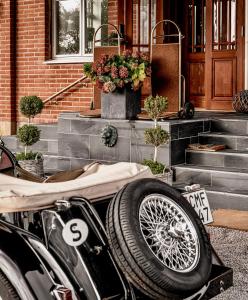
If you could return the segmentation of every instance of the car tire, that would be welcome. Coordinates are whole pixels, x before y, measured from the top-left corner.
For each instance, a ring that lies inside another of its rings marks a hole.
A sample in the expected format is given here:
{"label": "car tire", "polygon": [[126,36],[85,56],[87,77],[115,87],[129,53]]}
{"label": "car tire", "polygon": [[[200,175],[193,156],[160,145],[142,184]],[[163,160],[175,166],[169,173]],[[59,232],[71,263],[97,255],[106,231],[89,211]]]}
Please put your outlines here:
{"label": "car tire", "polygon": [[176,190],[170,186],[156,179],[142,179],[130,183],[117,193],[115,197],[110,203],[107,214],[107,221],[106,225],[109,243],[115,259],[120,268],[136,288],[137,288],[152,299],[180,299],[191,294],[204,285],[207,281],[210,275],[211,269],[211,247],[208,236],[203,225],[194,210],[183,196]]}
{"label": "car tire", "polygon": [[0,271],[0,299],[3,300],[21,300],[17,293],[16,292],[14,288],[10,282],[4,274]]}

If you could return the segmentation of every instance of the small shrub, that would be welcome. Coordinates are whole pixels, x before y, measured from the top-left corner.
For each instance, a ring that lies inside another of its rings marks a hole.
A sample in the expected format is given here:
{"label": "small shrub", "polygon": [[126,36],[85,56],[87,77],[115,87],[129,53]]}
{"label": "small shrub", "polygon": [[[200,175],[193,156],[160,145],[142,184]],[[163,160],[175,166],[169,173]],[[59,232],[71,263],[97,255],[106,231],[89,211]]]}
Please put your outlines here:
{"label": "small shrub", "polygon": [[30,146],[39,141],[40,137],[40,131],[37,127],[33,125],[28,125],[26,124],[24,125],[18,129],[17,136],[20,142],[25,146]]}
{"label": "small shrub", "polygon": [[150,118],[151,118],[155,121],[157,121],[160,116],[161,116],[163,112],[165,112],[168,106],[168,101],[167,97],[159,96],[157,95],[156,97],[150,96],[146,98],[144,104],[144,108],[147,112]]}
{"label": "small shrub", "polygon": [[16,154],[16,158],[18,161],[21,160],[33,160],[41,156],[39,155],[38,157],[36,152],[29,151],[31,152],[27,152],[26,154],[23,152]]}
{"label": "small shrub", "polygon": [[165,130],[162,129],[161,126],[157,126],[157,127],[146,129],[144,133],[145,139],[145,143],[154,145],[154,147],[159,147],[159,146],[167,143],[169,139],[169,133]]}
{"label": "small shrub", "polygon": [[41,113],[42,110],[44,105],[42,100],[39,97],[35,96],[25,96],[21,98],[20,103],[20,110],[23,115],[30,119],[32,116],[32,118],[36,115],[40,113]]}
{"label": "small shrub", "polygon": [[165,165],[156,161],[155,162],[152,160],[144,159],[143,162],[143,164],[149,167],[154,175],[158,174],[162,174],[163,173],[165,169]]}

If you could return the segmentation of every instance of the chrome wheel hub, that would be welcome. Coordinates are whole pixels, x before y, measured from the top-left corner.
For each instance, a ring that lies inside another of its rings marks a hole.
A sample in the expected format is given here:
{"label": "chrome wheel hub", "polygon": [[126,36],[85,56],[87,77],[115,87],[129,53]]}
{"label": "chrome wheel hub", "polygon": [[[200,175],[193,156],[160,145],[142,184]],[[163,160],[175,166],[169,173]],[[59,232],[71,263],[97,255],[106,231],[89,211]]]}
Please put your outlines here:
{"label": "chrome wheel hub", "polygon": [[183,273],[193,270],[199,261],[199,242],[196,231],[191,221],[183,209],[173,200],[161,194],[151,194],[143,199],[139,211],[139,221],[141,230],[143,237],[152,253],[167,267],[172,270]]}

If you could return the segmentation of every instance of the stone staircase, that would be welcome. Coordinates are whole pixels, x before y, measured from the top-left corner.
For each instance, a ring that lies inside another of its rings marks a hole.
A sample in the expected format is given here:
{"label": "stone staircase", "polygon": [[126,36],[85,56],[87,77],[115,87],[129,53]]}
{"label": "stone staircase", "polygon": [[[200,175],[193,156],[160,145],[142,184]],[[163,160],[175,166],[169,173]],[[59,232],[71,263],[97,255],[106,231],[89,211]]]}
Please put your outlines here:
{"label": "stone staircase", "polygon": [[210,132],[206,133],[199,133],[199,143],[204,144],[226,144],[226,149],[217,152],[213,152],[190,150],[185,149],[185,164],[175,165],[175,175],[176,179],[175,186],[181,187],[187,184],[198,183],[206,188],[211,207],[214,209],[219,208],[243,210],[248,210],[248,117],[238,115],[235,117],[211,119]]}

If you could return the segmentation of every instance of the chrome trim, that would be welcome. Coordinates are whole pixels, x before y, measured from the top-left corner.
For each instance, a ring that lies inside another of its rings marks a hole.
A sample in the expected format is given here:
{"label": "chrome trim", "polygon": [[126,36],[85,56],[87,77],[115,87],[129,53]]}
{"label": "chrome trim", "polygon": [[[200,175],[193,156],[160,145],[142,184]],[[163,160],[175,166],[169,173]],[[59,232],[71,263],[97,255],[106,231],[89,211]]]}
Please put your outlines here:
{"label": "chrome trim", "polygon": [[[77,247],[70,246],[71,248],[75,248],[74,249],[77,254],[77,256],[83,267],[87,277],[88,277],[88,285],[89,283],[91,287],[94,294],[95,295],[91,295],[91,300],[98,299],[96,300],[101,300],[101,298],[99,294],[96,286],[85,263],[84,262],[80,253],[77,248]],[[54,211],[50,210],[46,210],[42,212],[42,217],[43,219],[43,215],[46,211],[54,215],[54,219],[56,216],[56,218],[61,224],[63,228],[66,225],[58,213]],[[82,278],[76,278],[78,279],[82,289],[85,291],[86,291],[80,280]],[[44,232],[46,228],[45,226],[44,226]],[[43,225],[46,225],[44,223],[44,221],[43,220]],[[49,243],[48,241],[47,239],[47,243]]]}
{"label": "chrome trim", "polygon": [[72,299],[74,300],[78,300],[74,289],[71,283],[66,275],[57,262],[47,249],[42,243],[37,240],[30,238],[28,238],[28,240],[32,246],[48,264],[64,286],[68,288],[72,293]]}

